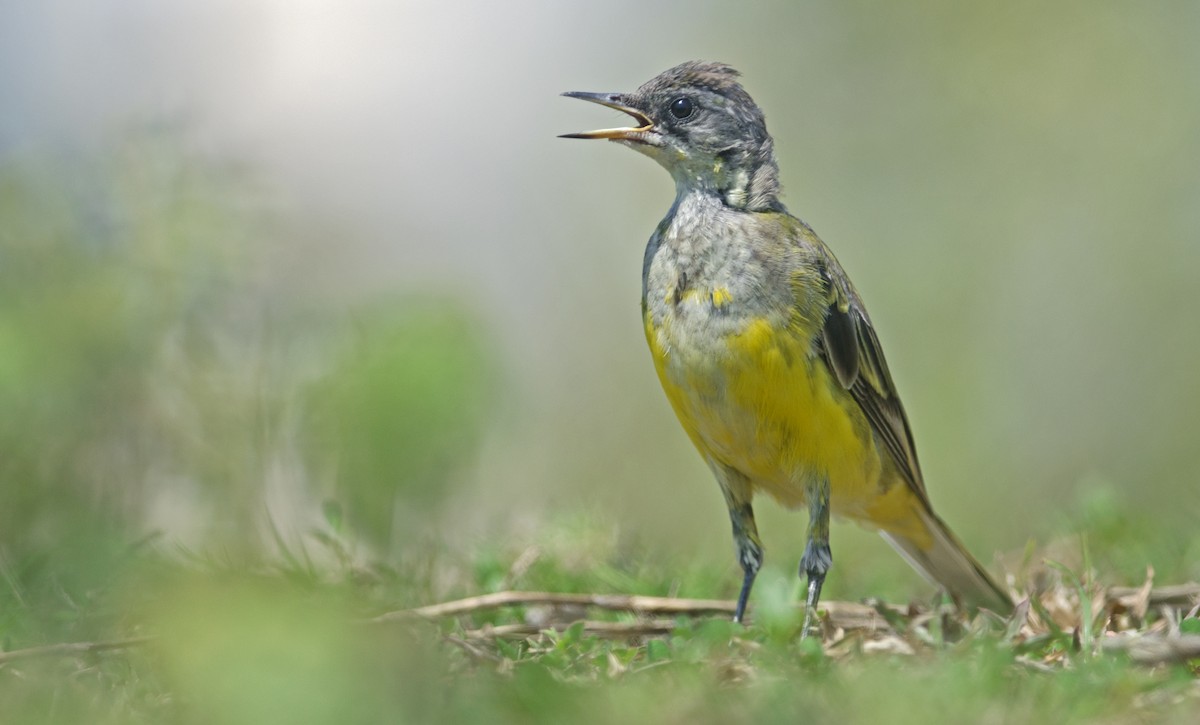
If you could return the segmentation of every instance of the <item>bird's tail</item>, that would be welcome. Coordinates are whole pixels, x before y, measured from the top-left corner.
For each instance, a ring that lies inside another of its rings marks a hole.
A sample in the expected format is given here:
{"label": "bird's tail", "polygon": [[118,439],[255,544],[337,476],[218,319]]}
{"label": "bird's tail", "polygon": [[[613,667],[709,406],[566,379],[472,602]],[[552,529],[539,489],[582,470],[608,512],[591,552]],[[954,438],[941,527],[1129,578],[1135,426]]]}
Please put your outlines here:
{"label": "bird's tail", "polygon": [[957,601],[975,607],[984,607],[1005,616],[1012,613],[1014,606],[1010,597],[965,548],[942,520],[929,510],[920,508],[924,526],[929,532],[928,541],[919,541],[896,533],[880,531],[884,538],[919,572],[932,583],[946,589]]}

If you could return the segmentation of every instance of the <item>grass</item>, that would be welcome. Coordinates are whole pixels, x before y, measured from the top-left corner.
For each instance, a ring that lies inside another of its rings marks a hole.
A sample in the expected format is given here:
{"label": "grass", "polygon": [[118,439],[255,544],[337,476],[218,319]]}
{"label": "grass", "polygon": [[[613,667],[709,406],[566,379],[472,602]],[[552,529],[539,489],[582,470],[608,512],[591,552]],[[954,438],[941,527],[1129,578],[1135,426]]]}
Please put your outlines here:
{"label": "grass", "polygon": [[[574,518],[580,540],[592,542],[590,558],[575,547],[553,548],[562,529],[550,526],[544,540],[520,551],[482,550],[457,555],[430,547],[431,567],[405,572],[374,562],[357,561],[342,536],[325,529],[305,542],[309,550],[270,560],[235,560],[144,546],[112,556],[105,564],[115,576],[83,596],[56,586],[31,587],[6,574],[5,650],[70,641],[91,642],[144,638],[110,649],[55,651],[0,662],[0,694],[11,722],[351,723],[453,721],[520,722],[755,722],[790,719],[907,722],[1189,722],[1200,705],[1200,660],[1147,663],[1103,645],[1118,632],[1168,635],[1198,631],[1193,605],[1156,603],[1149,586],[1112,592],[1061,566],[1046,569],[1057,576],[1013,622],[982,614],[970,618],[936,602],[888,608],[878,602],[845,610],[831,602],[821,637],[801,638],[790,573],[768,568],[756,593],[749,627],[736,626],[721,614],[668,616],[671,632],[647,635],[642,626],[665,618],[631,610],[539,605],[473,608],[435,619],[398,615],[385,622],[368,621],[381,614],[441,599],[509,588],[618,594],[727,596],[733,584],[714,574],[665,562],[633,561],[598,528]],[[506,627],[533,622],[533,633],[495,637]],[[624,636],[598,634],[599,622],[628,630]],[[317,566],[322,548],[341,552]]]}

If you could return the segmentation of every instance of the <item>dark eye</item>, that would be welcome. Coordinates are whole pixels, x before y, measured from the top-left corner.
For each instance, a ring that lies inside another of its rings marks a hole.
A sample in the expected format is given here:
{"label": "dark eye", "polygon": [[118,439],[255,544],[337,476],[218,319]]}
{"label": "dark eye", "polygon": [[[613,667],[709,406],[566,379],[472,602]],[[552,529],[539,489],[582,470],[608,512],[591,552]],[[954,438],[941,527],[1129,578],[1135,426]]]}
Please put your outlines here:
{"label": "dark eye", "polygon": [[684,97],[680,97],[671,102],[670,109],[671,114],[676,118],[681,120],[687,118],[692,115],[695,109],[694,103],[688,98]]}

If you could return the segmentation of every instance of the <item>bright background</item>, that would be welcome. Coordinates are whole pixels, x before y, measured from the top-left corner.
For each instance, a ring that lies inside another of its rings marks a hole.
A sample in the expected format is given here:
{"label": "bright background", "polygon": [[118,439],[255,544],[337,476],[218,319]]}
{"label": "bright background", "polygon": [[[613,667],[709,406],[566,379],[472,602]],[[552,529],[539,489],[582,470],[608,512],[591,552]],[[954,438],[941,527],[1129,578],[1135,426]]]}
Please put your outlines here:
{"label": "bright background", "polygon": [[[1200,577],[1197,435],[1200,255],[1200,5],[1188,2],[955,3],[769,2],[452,3],[283,0],[44,2],[0,4],[0,559],[9,578],[80,591],[108,576],[106,555],[148,537],[193,552],[268,552],[346,514],[363,556],[404,563],[419,546],[517,551],[551,525],[568,541],[578,519],[616,530],[631,557],[722,566],[729,596],[738,584],[720,494],[667,408],[646,353],[638,312],[642,246],[673,198],[670,178],[650,161],[612,145],[557,140],[556,134],[608,125],[615,113],[558,97],[563,90],[628,90],[683,59],[725,60],[741,70],[777,141],[787,204],[834,248],[868,303],[913,424],[933,502],[985,562],[1088,529],[1113,579],[1137,581],[1149,560],[1164,578]],[[846,526],[835,531],[832,597],[928,591],[875,538]],[[791,570],[801,551],[805,516],[759,504],[770,566]]]}

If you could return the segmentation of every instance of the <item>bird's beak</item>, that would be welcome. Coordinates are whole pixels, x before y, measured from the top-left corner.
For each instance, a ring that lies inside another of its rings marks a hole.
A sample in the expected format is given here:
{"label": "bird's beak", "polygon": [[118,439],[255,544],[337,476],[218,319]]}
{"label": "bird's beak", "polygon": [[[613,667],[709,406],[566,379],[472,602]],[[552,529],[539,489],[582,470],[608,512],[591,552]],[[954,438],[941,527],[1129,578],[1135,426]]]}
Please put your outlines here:
{"label": "bird's beak", "polygon": [[653,130],[654,124],[644,113],[629,105],[624,94],[613,93],[566,92],[562,96],[579,99],[599,104],[626,113],[635,120],[637,126],[604,129],[560,135],[560,138],[601,139],[648,143],[648,134]]}

